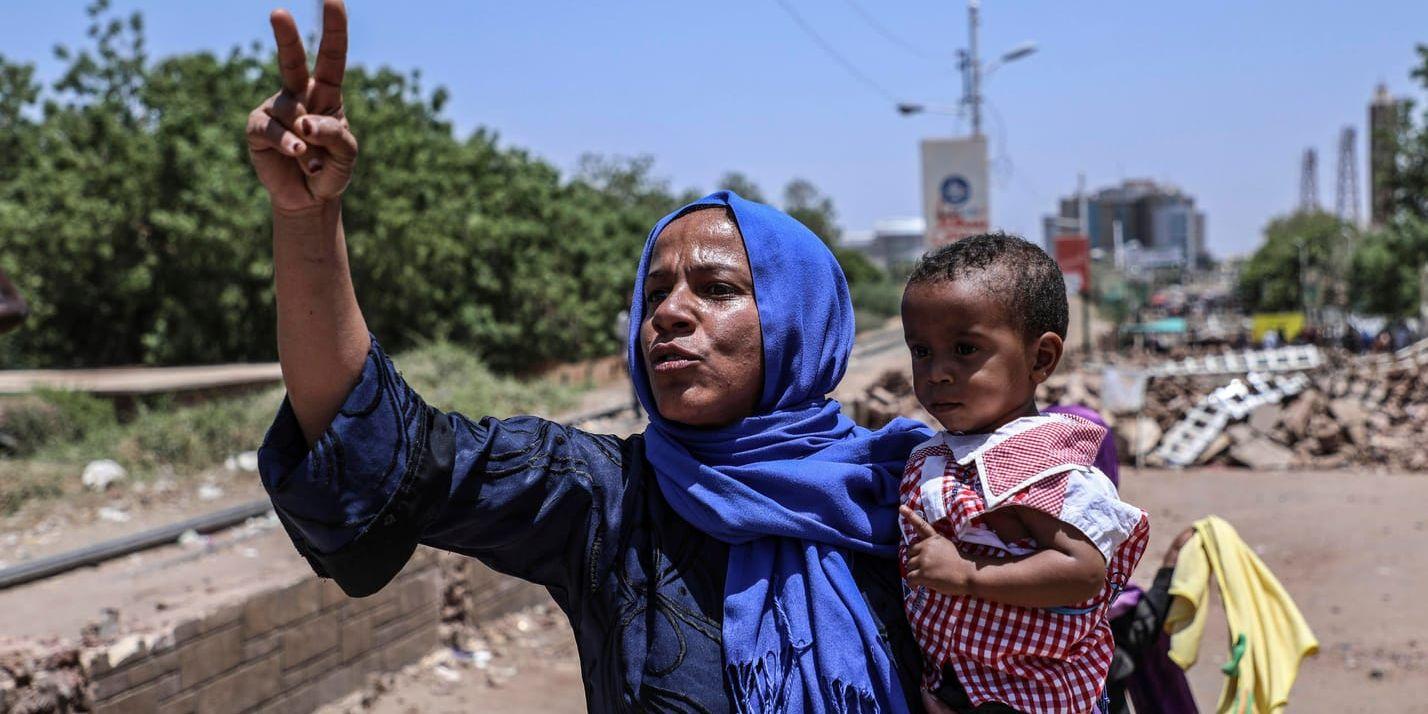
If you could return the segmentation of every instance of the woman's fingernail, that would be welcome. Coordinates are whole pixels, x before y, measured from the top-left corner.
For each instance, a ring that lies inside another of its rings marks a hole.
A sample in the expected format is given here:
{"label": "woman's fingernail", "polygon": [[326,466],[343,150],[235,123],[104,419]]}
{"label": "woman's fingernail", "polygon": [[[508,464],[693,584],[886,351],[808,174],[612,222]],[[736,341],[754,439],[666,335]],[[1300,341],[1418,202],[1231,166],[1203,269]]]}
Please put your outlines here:
{"label": "woman's fingernail", "polygon": [[291,147],[291,150],[296,154],[302,154],[305,150],[305,145],[301,142],[294,142]]}
{"label": "woman's fingernail", "polygon": [[301,125],[301,129],[304,134],[312,134],[312,128],[310,120],[304,119],[300,121]]}
{"label": "woman's fingernail", "polygon": [[317,159],[313,159],[308,162],[308,170],[313,173],[320,171],[322,167],[322,162]]}

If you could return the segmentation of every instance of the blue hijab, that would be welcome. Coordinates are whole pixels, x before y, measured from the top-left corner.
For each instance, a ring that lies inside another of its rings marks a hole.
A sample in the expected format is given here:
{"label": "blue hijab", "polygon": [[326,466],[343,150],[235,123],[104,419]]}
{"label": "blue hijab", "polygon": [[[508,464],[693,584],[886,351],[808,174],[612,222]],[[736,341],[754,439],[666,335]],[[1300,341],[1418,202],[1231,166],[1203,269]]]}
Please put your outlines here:
{"label": "blue hijab", "polygon": [[[854,339],[854,318],[846,280],[834,256],[812,232],[785,213],[721,190],[662,218],[647,238],[637,275],[628,346],[631,377],[651,422],[645,433],[645,451],[666,501],[693,526],[730,545],[724,607],[723,640],[726,682],[740,712],[903,712],[907,708],[889,652],[850,571],[848,554],[889,558],[896,557],[898,485],[906,456],[931,433],[915,422],[901,418],[873,433],[843,416],[839,403],[826,397],[843,377]],[[660,418],[637,341],[644,310],[644,282],[655,241],[669,222],[697,208],[721,206],[732,212],[748,252],[762,332],[764,374],[762,392],[753,416],[717,429],[693,428]]]}

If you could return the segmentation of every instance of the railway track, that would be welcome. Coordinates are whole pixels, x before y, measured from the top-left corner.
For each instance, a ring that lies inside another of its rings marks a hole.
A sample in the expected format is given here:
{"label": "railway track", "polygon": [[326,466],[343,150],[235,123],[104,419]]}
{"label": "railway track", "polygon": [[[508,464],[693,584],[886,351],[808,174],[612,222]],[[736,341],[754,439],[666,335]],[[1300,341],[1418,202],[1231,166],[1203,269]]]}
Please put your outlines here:
{"label": "railway track", "polygon": [[[209,534],[241,524],[251,518],[264,515],[272,508],[268,499],[258,499],[247,503],[203,515],[0,569],[0,590],[36,581],[145,550],[172,544],[186,531]],[[856,367],[857,362],[902,346],[901,329],[886,328],[863,333],[852,352],[849,369]],[[634,419],[630,403],[623,403],[565,415],[555,420],[578,428],[619,418],[627,414]]]}

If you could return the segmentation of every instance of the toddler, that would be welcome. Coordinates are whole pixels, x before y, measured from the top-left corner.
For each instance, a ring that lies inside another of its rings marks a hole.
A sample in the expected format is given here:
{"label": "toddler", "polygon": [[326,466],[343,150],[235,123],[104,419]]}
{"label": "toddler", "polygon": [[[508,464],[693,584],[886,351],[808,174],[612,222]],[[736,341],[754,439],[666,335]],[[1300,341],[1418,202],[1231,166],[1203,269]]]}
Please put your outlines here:
{"label": "toddler", "polygon": [[918,401],[945,429],[912,451],[900,487],[905,610],[925,657],[924,687],[958,711],[1086,714],[1097,709],[1114,649],[1106,611],[1138,562],[1148,540],[1148,519],[1141,510],[1121,501],[1112,482],[1092,464],[1107,430],[1072,414],[1040,414],[1035,402],[1035,389],[1053,374],[1061,358],[1069,318],[1065,287],[1058,266],[1044,251],[1018,238],[996,233],[967,238],[932,252],[915,267],[903,297],[902,318]]}

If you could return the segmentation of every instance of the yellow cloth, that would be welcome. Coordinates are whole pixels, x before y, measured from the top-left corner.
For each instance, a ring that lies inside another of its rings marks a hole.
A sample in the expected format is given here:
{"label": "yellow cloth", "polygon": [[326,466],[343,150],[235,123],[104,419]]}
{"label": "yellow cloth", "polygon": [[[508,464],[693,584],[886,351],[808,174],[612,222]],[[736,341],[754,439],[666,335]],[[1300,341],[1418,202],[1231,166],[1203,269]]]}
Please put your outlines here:
{"label": "yellow cloth", "polygon": [[1215,574],[1227,617],[1231,647],[1230,660],[1223,668],[1228,677],[1216,710],[1222,714],[1266,714],[1284,709],[1302,659],[1317,652],[1318,642],[1291,598],[1270,571],[1228,522],[1214,515],[1194,523],[1196,533],[1181,550],[1170,587],[1172,601],[1165,625],[1166,632],[1172,634],[1169,657],[1185,670],[1195,663],[1205,624],[1210,573]]}

